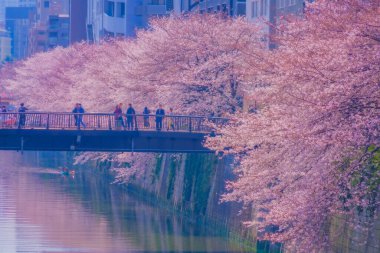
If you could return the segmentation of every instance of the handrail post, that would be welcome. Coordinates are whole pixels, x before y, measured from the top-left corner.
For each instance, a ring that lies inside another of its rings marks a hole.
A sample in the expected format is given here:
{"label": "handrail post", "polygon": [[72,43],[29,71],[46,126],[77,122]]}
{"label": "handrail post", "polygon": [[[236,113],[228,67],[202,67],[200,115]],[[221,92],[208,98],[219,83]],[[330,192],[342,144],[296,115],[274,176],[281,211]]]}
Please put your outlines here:
{"label": "handrail post", "polygon": [[137,118],[136,114],[134,117],[135,131],[138,131]]}
{"label": "handrail post", "polygon": [[81,123],[82,119],[80,113],[75,113],[77,126],[77,130],[80,130]]}
{"label": "handrail post", "polygon": [[21,127],[21,120],[20,113],[17,113],[16,115],[16,119],[18,122],[18,129],[22,128]]}
{"label": "handrail post", "polygon": [[112,130],[111,121],[111,116],[108,116],[108,120],[109,130]]}
{"label": "handrail post", "polygon": [[47,120],[46,129],[48,130],[49,129],[49,125],[50,115],[48,112],[47,116]]}
{"label": "handrail post", "polygon": [[190,115],[189,118],[189,132],[192,132],[192,119]]}

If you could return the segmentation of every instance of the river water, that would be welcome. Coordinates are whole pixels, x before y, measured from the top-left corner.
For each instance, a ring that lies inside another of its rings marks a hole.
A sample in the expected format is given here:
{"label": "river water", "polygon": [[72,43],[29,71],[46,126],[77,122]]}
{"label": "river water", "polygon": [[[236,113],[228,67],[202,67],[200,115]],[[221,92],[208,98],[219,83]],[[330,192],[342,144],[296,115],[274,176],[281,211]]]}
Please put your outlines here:
{"label": "river water", "polygon": [[[226,239],[225,232],[192,222],[161,207],[155,206],[123,190],[119,186],[110,184],[110,179],[98,171],[89,169],[79,169],[74,176],[65,176],[60,174],[56,168],[61,162],[47,160],[36,162],[25,162],[25,157],[18,153],[10,152],[0,152],[0,253],[27,252],[110,252],[114,253],[125,252],[253,252],[236,243]],[[45,166],[38,166],[42,162]]]}

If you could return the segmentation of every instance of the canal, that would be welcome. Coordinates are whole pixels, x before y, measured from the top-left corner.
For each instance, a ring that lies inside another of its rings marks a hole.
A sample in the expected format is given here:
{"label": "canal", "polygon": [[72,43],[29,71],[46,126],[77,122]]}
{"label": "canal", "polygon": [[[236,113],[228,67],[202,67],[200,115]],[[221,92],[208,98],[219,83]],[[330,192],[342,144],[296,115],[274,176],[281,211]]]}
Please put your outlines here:
{"label": "canal", "polygon": [[77,168],[75,175],[61,175],[56,167],[61,163],[47,158],[43,161],[28,161],[27,156],[12,152],[0,152],[0,253],[27,252],[138,252],[252,252],[252,249],[248,249],[237,243],[227,239],[226,232],[220,229],[211,228],[187,219],[171,211],[156,205],[139,197],[112,183],[111,179],[98,171],[87,168]]}

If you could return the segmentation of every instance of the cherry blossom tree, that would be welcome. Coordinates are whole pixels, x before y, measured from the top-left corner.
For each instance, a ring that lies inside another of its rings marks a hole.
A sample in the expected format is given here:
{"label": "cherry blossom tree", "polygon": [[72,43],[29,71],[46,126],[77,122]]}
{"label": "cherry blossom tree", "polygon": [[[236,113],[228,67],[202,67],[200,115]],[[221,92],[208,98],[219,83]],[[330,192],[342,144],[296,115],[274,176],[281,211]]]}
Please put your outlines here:
{"label": "cherry blossom tree", "polygon": [[[320,0],[307,6],[304,16],[284,18],[277,27],[276,40],[278,47],[268,52],[259,28],[242,19],[231,19],[215,15],[172,17],[153,20],[149,29],[137,32],[137,38],[132,40],[117,40],[97,45],[78,44],[66,49],[60,48],[36,55],[18,65],[15,76],[3,80],[6,87],[21,100],[40,110],[69,110],[75,102],[82,102],[87,110],[110,112],[115,104],[121,102],[132,102],[142,107],[148,103],[155,105],[161,102],[182,112],[202,114],[232,112],[229,126],[219,129],[219,136],[207,139],[207,145],[219,152],[234,154],[237,160],[237,180],[229,183],[229,193],[224,196],[224,201],[240,201],[247,205],[255,205],[257,212],[256,219],[246,224],[259,227],[259,238],[286,243],[287,247],[301,252],[330,250],[332,239],[329,235],[330,220],[334,215],[348,214],[353,225],[358,211],[367,212],[378,207],[379,168],[373,165],[379,154],[380,42],[379,0],[360,0],[334,1]],[[79,162],[88,159],[110,159],[117,165],[122,180],[139,176],[138,167],[149,168],[149,162],[154,163],[154,156],[132,158],[123,154],[89,154],[77,158]],[[260,106],[258,113],[244,113],[240,111],[242,94],[257,101]],[[123,168],[122,163],[128,163],[128,168]]]}
{"label": "cherry blossom tree", "polygon": [[91,161],[104,162],[109,162],[112,170],[116,173],[115,180],[116,183],[120,183],[122,184],[131,182],[133,180],[138,180],[143,178],[147,174],[151,172],[157,161],[157,154],[151,153],[137,153],[133,154],[128,152],[122,153],[114,152],[116,153],[98,152],[84,152],[75,157],[74,165],[80,165],[85,164]]}
{"label": "cherry blossom tree", "polygon": [[377,194],[379,190],[379,167],[373,165],[373,160],[378,160],[380,143],[380,25],[380,17],[379,0],[361,0],[333,1],[321,0],[307,6],[304,17],[297,18],[291,17],[283,19],[283,23],[279,25],[276,38],[278,46],[267,59],[271,66],[270,70],[263,65],[261,73],[254,72],[256,80],[266,85],[252,88],[250,96],[262,105],[258,114],[243,113],[234,115],[230,126],[220,130],[220,136],[208,139],[208,146],[222,152],[236,154],[238,166],[237,172],[239,176],[238,180],[229,184],[229,193],[224,196],[225,201],[239,201],[256,206],[257,218],[247,225],[258,225],[260,238],[286,243],[287,247],[302,252],[311,251],[330,250],[332,239],[329,235],[329,228],[332,217],[347,213],[351,224],[357,224],[355,220],[359,211],[365,214],[379,206]]}
{"label": "cherry blossom tree", "polygon": [[174,107],[176,111],[201,114],[206,113],[220,114],[224,111],[232,111],[238,109],[241,105],[243,77],[247,71],[245,59],[248,52],[257,54],[256,60],[260,61],[267,52],[262,49],[266,46],[260,40],[261,36],[257,27],[240,18],[235,20],[218,15],[202,16],[197,14],[187,16],[162,18],[151,20],[150,29],[138,31],[136,39],[111,41],[96,45],[78,44],[68,48],[58,48],[48,52],[38,54],[21,63],[14,78],[5,80],[8,88],[18,94],[18,98],[40,110],[69,110],[75,102],[81,102],[89,111],[112,111],[113,106],[121,101],[133,102],[143,108],[144,105],[157,106],[159,102],[169,107]]}
{"label": "cherry blossom tree", "polygon": [[167,19],[156,19],[151,22],[151,29],[138,32],[137,37],[128,55],[133,63],[128,70],[130,77],[134,79],[137,84],[153,87],[157,90],[164,101],[168,104],[172,103],[173,98],[177,98],[180,102],[179,106],[181,110],[193,113],[204,114],[213,113],[219,115],[224,112],[231,112],[239,109],[245,84],[243,80],[248,67],[246,58],[250,57],[250,62],[260,62],[267,52],[265,43],[261,40],[262,36],[259,27],[249,23],[242,18],[232,19],[217,15],[193,15],[178,17],[171,17]]}

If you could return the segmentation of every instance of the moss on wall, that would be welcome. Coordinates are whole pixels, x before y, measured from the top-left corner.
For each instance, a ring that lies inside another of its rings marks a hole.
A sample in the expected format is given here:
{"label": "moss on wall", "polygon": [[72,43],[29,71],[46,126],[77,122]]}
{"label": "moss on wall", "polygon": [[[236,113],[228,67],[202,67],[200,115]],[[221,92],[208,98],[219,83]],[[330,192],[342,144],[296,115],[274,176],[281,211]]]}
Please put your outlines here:
{"label": "moss on wall", "polygon": [[215,172],[216,166],[216,158],[214,155],[206,154],[191,154],[186,157],[185,171],[185,175],[183,189],[184,196],[183,201],[184,206],[190,206],[193,212],[196,214],[206,215],[208,200],[210,193],[213,175]]}
{"label": "moss on wall", "polygon": [[171,157],[170,160],[169,166],[168,185],[167,194],[166,198],[169,200],[171,199],[173,195],[175,182],[177,171],[179,168],[178,160],[173,157]]}

